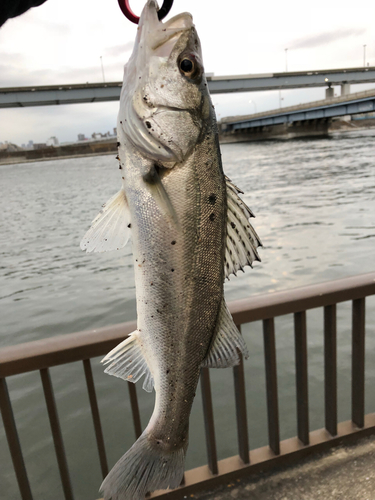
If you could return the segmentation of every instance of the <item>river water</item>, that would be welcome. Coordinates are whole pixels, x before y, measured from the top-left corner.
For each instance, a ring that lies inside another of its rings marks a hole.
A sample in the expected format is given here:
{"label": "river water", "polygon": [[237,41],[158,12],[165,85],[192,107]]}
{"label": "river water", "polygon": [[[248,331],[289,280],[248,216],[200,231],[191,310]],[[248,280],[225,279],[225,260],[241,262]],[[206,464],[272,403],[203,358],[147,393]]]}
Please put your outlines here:
{"label": "river water", "polygon": [[[0,255],[0,296],[1,316],[0,347],[136,319],[135,292],[130,245],[121,251],[102,254],[85,254],[79,250],[79,241],[102,205],[121,186],[115,155],[4,166],[0,167]],[[281,142],[266,142],[222,145],[225,173],[245,192],[244,199],[256,214],[253,224],[265,245],[260,251],[262,262],[225,284],[227,301],[374,271],[375,265],[375,130],[336,134],[330,138]],[[75,363],[51,370],[75,497],[80,500],[96,499],[101,478],[82,365]],[[32,373],[9,378],[8,384],[34,497],[49,500],[63,497],[39,375]],[[93,368],[110,467],[132,445],[134,437],[126,383],[103,374],[99,359],[94,359]],[[261,324],[250,324],[242,329],[251,354],[246,366],[250,447],[267,445],[266,407]],[[281,439],[296,435],[295,375],[292,317],[276,319]],[[218,455],[222,458],[237,454],[232,370],[211,370]],[[323,427],[323,311],[308,311],[309,388],[311,429]],[[339,421],[350,419],[350,304],[338,305],[338,371]],[[375,299],[369,297],[367,304],[366,412],[375,411]],[[191,418],[190,443],[187,459],[187,469],[206,463],[201,398],[199,389]],[[0,425],[0,481],[3,499],[16,500],[19,496],[3,429]],[[139,390],[142,425],[146,425],[153,406],[153,396]]]}

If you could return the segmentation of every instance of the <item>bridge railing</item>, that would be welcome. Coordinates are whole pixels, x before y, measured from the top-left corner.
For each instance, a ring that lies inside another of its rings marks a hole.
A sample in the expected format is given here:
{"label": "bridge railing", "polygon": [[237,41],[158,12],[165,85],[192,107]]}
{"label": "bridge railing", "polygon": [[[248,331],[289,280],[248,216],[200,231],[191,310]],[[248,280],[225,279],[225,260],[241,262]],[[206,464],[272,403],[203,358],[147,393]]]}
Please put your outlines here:
{"label": "bridge railing", "polygon": [[[233,369],[238,443],[238,456],[218,461],[209,370],[202,368],[201,381],[207,452],[207,465],[186,472],[183,483],[178,490],[154,493],[152,497],[171,499],[210,487],[223,482],[271,468],[279,464],[288,464],[306,455],[318,452],[345,441],[375,433],[375,414],[365,415],[365,298],[375,294],[375,272],[327,283],[254,297],[230,303],[230,309],[237,327],[249,322],[262,321],[263,325],[268,431],[268,446],[252,450],[249,449],[244,370],[242,362]],[[17,374],[39,370],[48,413],[65,500],[73,500],[74,496],[68,468],[68,462],[50,374],[51,367],[74,362],[83,363],[102,476],[107,474],[108,466],[100,415],[90,358],[104,355],[136,327],[134,321],[120,325],[46,339],[0,349],[0,405],[5,431],[22,500],[32,500],[33,497],[20,443],[7,384],[7,378]],[[297,426],[295,438],[280,441],[279,420],[275,316],[294,315],[295,352],[291,353],[296,369]],[[324,308],[324,365],[325,429],[310,431],[309,424],[307,337],[306,310]],[[337,410],[337,353],[336,304],[347,301],[352,301],[352,417],[350,421],[338,423]],[[130,402],[136,436],[141,435],[141,425],[136,386],[131,383],[127,383],[130,394]]]}

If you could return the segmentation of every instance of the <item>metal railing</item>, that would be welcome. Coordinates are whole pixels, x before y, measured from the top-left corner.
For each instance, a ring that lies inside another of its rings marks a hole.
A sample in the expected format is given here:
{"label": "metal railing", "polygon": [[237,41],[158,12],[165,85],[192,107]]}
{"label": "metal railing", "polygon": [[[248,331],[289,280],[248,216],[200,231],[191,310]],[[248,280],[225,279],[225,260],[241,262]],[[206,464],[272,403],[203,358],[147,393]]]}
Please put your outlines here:
{"label": "metal railing", "polygon": [[[229,308],[238,327],[248,322],[263,321],[263,327],[268,427],[268,446],[249,451],[244,368],[242,363],[233,369],[239,455],[218,461],[217,456],[209,370],[204,367],[201,374],[201,384],[205,425],[208,465],[186,472],[182,486],[178,489],[163,493],[157,492],[150,496],[166,499],[180,498],[189,493],[207,488],[235,478],[271,468],[279,464],[287,464],[309,454],[320,451],[348,440],[375,433],[375,414],[365,415],[365,297],[375,294],[375,272],[340,280],[231,302]],[[99,411],[90,359],[105,354],[136,328],[135,321],[119,325],[46,339],[0,349],[0,407],[14,469],[22,499],[27,500],[33,499],[8,390],[6,378],[18,374],[39,370],[65,499],[74,500],[56,402],[50,376],[50,367],[73,362],[82,362],[84,370],[95,433],[102,476],[107,474],[108,466]],[[297,437],[280,442],[277,374],[276,367],[275,317],[294,314],[297,416]],[[306,310],[324,307],[324,360],[325,428],[310,432],[309,423],[308,380]],[[337,423],[337,355],[336,304],[352,300],[352,421]],[[135,384],[127,382],[136,436],[141,435],[141,423]]]}

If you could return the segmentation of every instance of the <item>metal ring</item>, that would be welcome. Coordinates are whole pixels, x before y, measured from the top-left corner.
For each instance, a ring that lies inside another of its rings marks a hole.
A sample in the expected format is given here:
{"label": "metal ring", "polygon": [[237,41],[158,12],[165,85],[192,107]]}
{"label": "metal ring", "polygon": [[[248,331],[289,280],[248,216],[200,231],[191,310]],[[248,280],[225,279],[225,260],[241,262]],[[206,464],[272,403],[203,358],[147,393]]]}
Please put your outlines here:
{"label": "metal ring", "polygon": [[[118,0],[119,5],[121,10],[126,17],[133,23],[138,24],[139,22],[139,17],[135,15],[131,9],[129,4],[129,0]],[[162,7],[158,10],[158,19],[161,20],[168,14],[173,4],[173,0],[164,0]]]}

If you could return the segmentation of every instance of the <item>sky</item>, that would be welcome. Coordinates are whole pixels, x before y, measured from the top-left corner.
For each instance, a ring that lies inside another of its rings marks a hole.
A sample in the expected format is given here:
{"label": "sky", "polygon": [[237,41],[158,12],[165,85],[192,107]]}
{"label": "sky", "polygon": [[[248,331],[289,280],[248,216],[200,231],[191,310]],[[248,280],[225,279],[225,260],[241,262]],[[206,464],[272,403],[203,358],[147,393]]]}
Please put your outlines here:
{"label": "sky", "polygon": [[[297,71],[357,67],[364,65],[364,45],[366,45],[366,65],[375,66],[375,2],[371,0],[316,0],[307,3],[296,0],[257,2],[246,0],[229,1],[175,0],[169,17],[188,10],[192,15],[201,41],[205,70],[215,76],[280,72],[286,70]],[[124,17],[116,0],[48,0],[42,6],[31,9],[21,16],[7,21],[0,29],[0,87],[101,82],[103,78],[101,64],[103,63],[105,81],[121,81],[124,65],[130,56],[137,27]],[[92,133],[112,131],[116,125],[118,102],[99,103],[6,109],[0,109],[0,142],[12,142],[20,145],[29,141],[43,142],[55,135],[61,142],[77,140],[79,132],[89,137]],[[214,95],[213,99],[218,117],[264,111],[279,107],[279,91]],[[324,98],[324,88],[282,91],[282,106],[288,106]],[[133,11],[139,15],[145,0],[129,0]],[[375,84],[352,86],[351,92],[375,88]]]}

